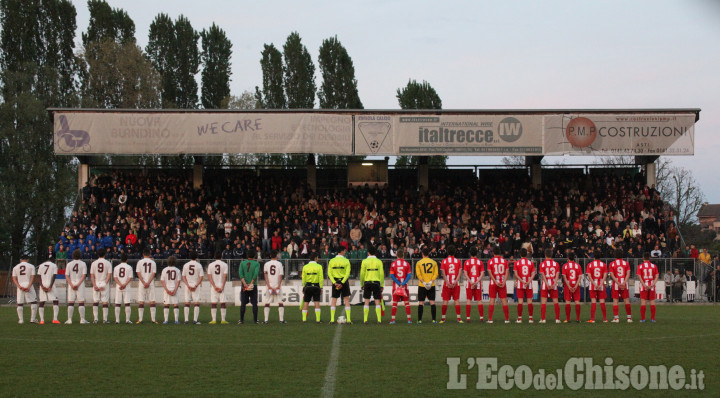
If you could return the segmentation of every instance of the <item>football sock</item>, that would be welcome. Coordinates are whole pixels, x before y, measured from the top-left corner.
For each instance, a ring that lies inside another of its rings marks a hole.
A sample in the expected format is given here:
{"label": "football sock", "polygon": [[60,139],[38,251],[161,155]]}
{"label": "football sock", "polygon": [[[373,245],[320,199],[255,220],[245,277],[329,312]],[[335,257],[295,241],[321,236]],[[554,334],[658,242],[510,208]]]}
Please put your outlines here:
{"label": "football sock", "polygon": [[631,317],[631,306],[630,304],[626,304],[625,307],[627,315],[627,318],[630,319]]}
{"label": "football sock", "polygon": [[18,319],[21,321],[23,320],[23,307],[20,305],[18,305],[17,308]]}
{"label": "football sock", "polygon": [[434,305],[431,305],[431,310],[432,320],[435,321],[436,319],[436,305],[432,304]]}
{"label": "football sock", "polygon": [[120,305],[116,305],[115,308],[114,312],[115,316],[116,322],[120,322]]}
{"label": "football sock", "polygon": [[143,305],[140,305],[138,309],[138,319],[141,323],[142,322],[144,315],[144,309]]}
{"label": "football sock", "polygon": [[335,306],[331,306],[330,308],[331,316],[331,322],[335,322],[335,314],[336,308]]}
{"label": "football sock", "polygon": [[488,320],[492,320],[493,318],[494,308],[494,304],[491,300],[491,303],[489,305],[489,313]]}
{"label": "football sock", "polygon": [[44,322],[44,305],[42,304],[40,304],[38,313],[40,321],[43,322]]}
{"label": "football sock", "polygon": [[468,319],[469,320],[471,316],[471,310],[472,306],[469,304],[467,304],[466,307],[466,319]]}
{"label": "football sock", "polygon": [[268,322],[269,320],[270,309],[269,305],[266,305],[264,308],[264,312],[265,322]]}
{"label": "football sock", "polygon": [[321,318],[321,309],[317,308],[315,310],[315,317],[317,322],[319,322]]}
{"label": "football sock", "polygon": [[456,312],[456,316],[458,320],[461,320],[461,308],[459,304],[456,304],[455,307]]}
{"label": "football sock", "polygon": [[443,304],[442,307],[442,315],[441,319],[444,321],[446,318],[447,309],[447,305],[445,304]]}
{"label": "football sock", "polygon": [[641,320],[645,320],[646,316],[646,305],[642,305],[640,306],[641,316]]}
{"label": "football sock", "polygon": [[[222,307],[220,308],[221,320],[222,322],[226,321],[226,311],[227,311],[226,307]],[[255,314],[255,319],[257,319],[257,310],[255,307],[254,316]]]}
{"label": "football sock", "polygon": [[407,302],[405,302],[405,308],[408,321],[409,320],[411,320],[411,309],[409,301]]}
{"label": "football sock", "polygon": [[503,305],[503,311],[505,319],[507,322],[509,319],[509,308],[507,304]]}
{"label": "football sock", "polygon": [[601,311],[603,316],[603,320],[606,321],[607,319],[606,305],[605,302],[601,302],[600,305]]}
{"label": "football sock", "polygon": [[216,308],[217,308],[216,304],[212,304],[211,307],[211,316],[212,322],[216,322],[217,315],[216,314]]}
{"label": "football sock", "polygon": [[72,305],[69,305],[67,310],[68,316],[68,320],[72,320],[74,312],[74,304],[70,304]]}
{"label": "football sock", "polygon": [[[258,310],[257,305],[255,305],[252,307],[254,322],[258,323]],[[224,316],[223,319],[224,321]],[[223,309],[224,311],[224,308]]]}
{"label": "football sock", "polygon": [[246,306],[244,305],[241,306],[240,315],[240,320],[244,322],[245,313],[246,309]]}
{"label": "football sock", "polygon": [[79,312],[81,320],[85,320],[85,306],[84,304],[80,304],[78,310],[79,308]]}
{"label": "football sock", "polygon": [[478,305],[478,310],[480,315],[480,319],[482,320],[484,316],[484,314],[483,305],[481,301]]}
{"label": "football sock", "polygon": [[591,311],[590,320],[595,320],[596,308],[596,304],[597,303],[593,302],[591,304]]}
{"label": "football sock", "polygon": [[57,304],[53,304],[53,319],[54,321],[57,320],[59,311],[59,305]]}
{"label": "football sock", "polygon": [[576,303],[575,306],[576,320],[580,321],[581,309],[581,305],[578,303]]}
{"label": "football sock", "polygon": [[31,304],[31,321],[36,320],[37,313],[38,309],[38,305],[36,304]]}
{"label": "football sock", "polygon": [[179,307],[175,307],[173,308],[174,320],[177,322],[179,322]]}
{"label": "football sock", "polygon": [[546,304],[542,303],[544,304],[541,304],[541,320],[545,320],[546,318]]}
{"label": "football sock", "polygon": [[164,307],[163,311],[164,317],[164,321],[167,322],[169,321],[168,316],[169,318],[169,309],[168,307]]}
{"label": "football sock", "polygon": [[351,308],[350,306],[346,306],[345,308],[345,312],[347,320],[347,322],[351,322]]}
{"label": "football sock", "polygon": [[131,306],[127,304],[125,306],[125,311],[126,321],[128,321],[130,320],[131,312]]}
{"label": "football sock", "polygon": [[[280,323],[284,321],[284,307],[282,303],[280,303],[278,308],[279,314]],[[348,316],[348,322],[349,320],[349,314]]]}
{"label": "football sock", "polygon": [[189,316],[190,310],[189,306],[185,305],[183,309],[185,322],[189,322]]}
{"label": "football sock", "polygon": [[523,308],[523,304],[518,302],[517,309],[518,318],[522,318]]}
{"label": "football sock", "polygon": [[108,317],[108,306],[107,304],[103,304],[103,310],[102,308],[103,317],[103,321],[107,321]]}
{"label": "football sock", "polygon": [[568,301],[565,306],[566,320],[569,321],[570,321],[571,304]]}
{"label": "football sock", "polygon": [[532,320],[534,312],[534,310],[532,302],[530,302],[529,301],[528,306],[529,319]]}
{"label": "football sock", "polygon": [[382,318],[382,308],[381,308],[377,306],[376,305],[375,310],[377,318],[377,321],[380,322]]}
{"label": "football sock", "polygon": [[368,322],[369,310],[369,305],[364,305],[363,309],[364,315],[364,322]]}
{"label": "football sock", "polygon": [[652,303],[650,307],[651,311],[651,320],[655,320],[656,310],[656,306],[653,304]]}
{"label": "football sock", "polygon": [[418,321],[422,321],[424,309],[424,303],[420,303],[419,302],[417,311],[418,315]]}
{"label": "football sock", "polygon": [[93,304],[93,313],[94,321],[98,322],[98,307],[97,303],[95,304]]}
{"label": "football sock", "polygon": [[613,312],[614,318],[618,318],[619,314],[619,306],[615,304],[613,304]]}
{"label": "football sock", "polygon": [[306,310],[302,310],[302,319],[304,323],[307,319],[307,315],[308,311]]}
{"label": "football sock", "polygon": [[193,316],[195,321],[197,322],[199,317],[200,306],[196,304],[194,307]]}
{"label": "football sock", "polygon": [[396,317],[397,307],[397,302],[393,302],[391,312],[391,321],[395,321]]}
{"label": "football sock", "polygon": [[151,316],[151,320],[152,322],[156,322],[156,308],[154,304],[151,304],[150,312]]}

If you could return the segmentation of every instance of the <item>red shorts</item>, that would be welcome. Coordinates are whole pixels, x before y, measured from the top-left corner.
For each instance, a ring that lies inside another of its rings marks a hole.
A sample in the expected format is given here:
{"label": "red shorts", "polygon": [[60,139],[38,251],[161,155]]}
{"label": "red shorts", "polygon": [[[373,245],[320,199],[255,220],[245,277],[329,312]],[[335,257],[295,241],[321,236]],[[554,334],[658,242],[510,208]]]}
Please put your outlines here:
{"label": "red shorts", "polygon": [[480,288],[474,288],[476,289],[470,288],[466,288],[466,300],[469,301],[475,300],[476,301],[482,301],[482,289]]}
{"label": "red shorts", "polygon": [[613,289],[612,292],[612,298],[615,300],[625,299],[629,299],[629,294],[628,289],[620,290]]}
{"label": "red shorts", "polygon": [[655,290],[646,290],[648,289],[640,291],[640,298],[644,300],[656,300],[656,294]]}
{"label": "red shorts", "polygon": [[573,292],[570,291],[570,288],[566,287],[564,289],[564,298],[566,302],[569,302],[574,301],[579,302],[580,300],[580,289],[579,287]]}
{"label": "red shorts", "polygon": [[447,301],[451,299],[456,301],[459,300],[460,292],[460,286],[458,285],[451,289],[447,285],[443,285],[443,287],[441,295],[443,301]]}
{"label": "red shorts", "polygon": [[528,287],[530,288],[516,288],[516,294],[518,299],[523,299],[527,298],[528,300],[532,300],[533,298],[533,291],[532,287]]}
{"label": "red shorts", "polygon": [[489,296],[491,299],[499,297],[500,298],[507,298],[507,287],[505,286],[501,287],[501,288],[494,284],[490,284],[489,291]]}
{"label": "red shorts", "polygon": [[603,299],[603,301],[607,297],[605,289],[598,290],[592,289],[589,290],[589,295],[591,299]]}
{"label": "red shorts", "polygon": [[554,299],[558,299],[558,291],[557,289],[553,289],[551,290],[541,290],[541,297]]}

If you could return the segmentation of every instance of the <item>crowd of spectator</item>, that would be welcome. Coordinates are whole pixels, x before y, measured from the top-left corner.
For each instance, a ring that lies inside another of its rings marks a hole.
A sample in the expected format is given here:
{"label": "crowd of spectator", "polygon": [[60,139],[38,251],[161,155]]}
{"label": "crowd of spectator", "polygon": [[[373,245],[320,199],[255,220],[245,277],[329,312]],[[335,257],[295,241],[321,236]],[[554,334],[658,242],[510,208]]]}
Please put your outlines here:
{"label": "crowd of spectator", "polygon": [[370,246],[376,247],[380,258],[392,258],[401,246],[412,258],[419,258],[422,246],[430,246],[431,257],[444,258],[446,245],[458,247],[458,257],[466,257],[471,246],[477,246],[484,257],[491,257],[492,246],[499,246],[507,258],[516,257],[523,246],[536,257],[541,257],[544,249],[552,249],[556,257],[563,257],[567,250],[574,250],[578,257],[592,257],[596,251],[609,258],[616,248],[621,248],[627,257],[641,257],[646,250],[656,257],[686,258],[700,255],[695,248],[682,245],[672,214],[653,187],[645,186],[643,175],[618,170],[604,175],[546,178],[541,188],[534,190],[528,178],[433,180],[429,189],[396,185],[331,189],[313,192],[304,181],[275,175],[265,176],[243,171],[207,171],[201,189],[193,189],[191,171],[153,171],[145,172],[114,170],[96,177],[82,191],[82,199],[56,242],[48,248],[49,254],[58,259],[68,258],[73,250],[80,249],[84,258],[93,259],[100,248],[108,250],[107,258],[119,258],[124,251],[130,258],[140,258],[144,248],[149,248],[155,258],[162,259],[172,255],[185,259],[193,249],[202,258],[210,258],[219,251],[224,259],[242,259],[251,247],[265,259],[271,250],[280,250],[283,258],[306,258],[311,251],[319,251],[323,257],[333,257],[340,246],[348,247],[350,258],[364,258]]}

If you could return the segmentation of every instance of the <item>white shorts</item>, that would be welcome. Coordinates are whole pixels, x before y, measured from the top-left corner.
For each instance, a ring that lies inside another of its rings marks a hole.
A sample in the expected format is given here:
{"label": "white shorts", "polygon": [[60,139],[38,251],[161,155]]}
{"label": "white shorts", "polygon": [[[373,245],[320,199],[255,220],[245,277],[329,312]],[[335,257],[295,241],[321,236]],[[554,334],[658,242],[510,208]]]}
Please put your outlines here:
{"label": "white shorts", "polygon": [[177,291],[175,295],[170,295],[163,289],[164,290],[164,294],[163,301],[164,305],[175,305],[175,307],[178,303],[178,298]]}
{"label": "white shorts", "polygon": [[45,292],[41,287],[39,290],[39,301],[42,302],[53,302],[58,300],[55,292],[55,288],[54,286],[47,292]]}
{"label": "white shorts", "polygon": [[129,287],[125,286],[127,287],[123,290],[121,290],[116,286],[115,290],[115,294],[114,303],[117,304],[130,304],[131,302],[131,298],[129,292]]}
{"label": "white shorts", "polygon": [[17,288],[17,304],[34,303],[38,302],[37,301],[35,289],[32,286],[27,293],[19,288]]}
{"label": "white shorts", "polygon": [[278,289],[278,294],[270,294],[270,290],[266,290],[265,299],[265,303],[268,304],[279,304],[283,303],[282,289]]}
{"label": "white shorts", "polygon": [[93,287],[93,303],[108,303],[109,301],[110,293],[109,295],[110,287],[106,285],[102,291],[96,291]]}
{"label": "white shorts", "polygon": [[151,281],[150,287],[146,289],[140,281],[138,284],[138,301],[143,303],[148,302],[155,302],[155,289],[153,284]]}
{"label": "white shorts", "polygon": [[199,303],[201,295],[200,294],[201,287],[199,285],[193,293],[187,286],[184,286],[184,296],[185,300],[184,302],[188,303],[192,302],[195,303]]}
{"label": "white shorts", "polygon": [[85,282],[81,283],[77,290],[73,290],[68,284],[68,290],[67,299],[68,303],[73,302],[83,302],[84,304],[85,298],[85,288],[84,283]]}
{"label": "white shorts", "polygon": [[226,301],[224,289],[222,292],[218,293],[215,289],[211,287],[211,303],[218,303],[216,302],[225,303]]}

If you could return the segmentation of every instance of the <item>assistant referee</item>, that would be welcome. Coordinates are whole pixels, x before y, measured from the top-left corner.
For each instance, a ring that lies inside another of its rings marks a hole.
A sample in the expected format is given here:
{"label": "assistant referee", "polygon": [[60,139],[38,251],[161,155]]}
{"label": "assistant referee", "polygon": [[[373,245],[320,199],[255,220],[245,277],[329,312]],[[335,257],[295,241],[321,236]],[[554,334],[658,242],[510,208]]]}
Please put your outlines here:
{"label": "assistant referee", "polygon": [[314,300],[315,309],[316,323],[321,323],[321,316],[320,303],[322,291],[324,275],[322,266],[317,263],[319,256],[317,252],[312,252],[311,255],[312,261],[304,266],[302,271],[303,295],[302,321],[306,323],[309,302]]}

